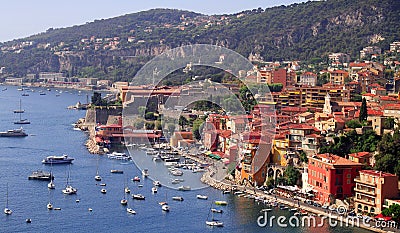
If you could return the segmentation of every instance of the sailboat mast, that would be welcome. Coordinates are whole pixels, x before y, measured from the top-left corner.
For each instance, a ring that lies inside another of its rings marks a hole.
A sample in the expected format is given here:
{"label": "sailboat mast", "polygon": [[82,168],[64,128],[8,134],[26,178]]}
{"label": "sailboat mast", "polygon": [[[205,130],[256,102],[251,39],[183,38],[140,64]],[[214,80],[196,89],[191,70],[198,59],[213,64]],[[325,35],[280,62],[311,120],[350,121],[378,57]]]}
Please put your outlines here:
{"label": "sailboat mast", "polygon": [[6,206],[4,207],[8,208],[8,184],[7,182],[6,195]]}

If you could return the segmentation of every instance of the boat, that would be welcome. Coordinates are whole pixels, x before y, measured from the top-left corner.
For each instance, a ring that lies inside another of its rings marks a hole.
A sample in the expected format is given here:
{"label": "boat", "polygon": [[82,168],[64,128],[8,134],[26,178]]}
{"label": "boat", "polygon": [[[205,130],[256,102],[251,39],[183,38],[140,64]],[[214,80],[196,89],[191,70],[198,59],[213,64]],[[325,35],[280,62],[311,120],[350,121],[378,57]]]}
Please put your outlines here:
{"label": "boat", "polygon": [[8,203],[8,184],[7,182],[6,197],[6,204],[4,210],[4,214],[9,215],[11,215],[13,211],[9,208]]}
{"label": "boat", "polygon": [[153,185],[156,186],[160,187],[161,185],[160,181],[155,180],[154,182],[153,180]]}
{"label": "boat", "polygon": [[140,182],[140,177],[138,176],[134,176],[136,177],[132,178],[132,181],[135,182]]}
{"label": "boat", "polygon": [[172,175],[177,176],[182,176],[183,174],[183,172],[181,170],[177,169],[171,169],[170,172]]}
{"label": "boat", "polygon": [[26,221],[26,223],[31,223],[33,221],[29,218],[27,218]]}
{"label": "boat", "polygon": [[[209,210],[208,216],[206,221],[206,225],[213,227],[223,227],[223,222],[220,221],[214,218],[214,212],[213,212],[211,207],[210,206],[210,211]],[[209,220],[208,221],[209,217],[211,211],[211,220]]]}
{"label": "boat", "polygon": [[145,196],[144,196],[141,194],[132,194],[132,198],[138,200],[145,200]]}
{"label": "boat", "polygon": [[280,206],[279,204],[279,208],[282,210],[284,210],[288,209],[288,207],[282,204]]}
{"label": "boat", "polygon": [[127,208],[126,211],[127,209],[127,213],[132,214],[136,214],[136,210],[135,212],[132,208]]}
{"label": "boat", "polygon": [[50,210],[54,209],[53,208],[53,206],[50,201],[47,205],[47,209]]}
{"label": "boat", "polygon": [[156,193],[158,192],[156,191],[158,191],[156,186],[153,186],[152,189],[151,189],[153,194]]}
{"label": "boat", "polygon": [[27,134],[26,134],[22,127],[19,129],[14,129],[3,132],[0,132],[0,137],[25,137],[29,135]]}
{"label": "boat", "polygon": [[42,160],[42,163],[45,164],[70,164],[75,159],[67,156],[69,155],[65,155],[65,154],[61,156],[49,156]]}
{"label": "boat", "polygon": [[208,196],[202,195],[197,195],[197,197],[196,195],[197,199],[207,200],[208,198]]}
{"label": "boat", "polygon": [[191,187],[189,186],[182,186],[178,187],[178,190],[183,191],[190,191],[191,189]]}
{"label": "boat", "polygon": [[19,109],[14,110],[13,112],[16,113],[24,113],[25,111],[26,110],[22,109],[21,104],[21,98],[20,100]]}
{"label": "boat", "polygon": [[148,169],[144,169],[142,170],[142,174],[144,177],[148,177],[149,176]]}
{"label": "boat", "polygon": [[123,174],[123,170],[110,169],[112,170],[109,172],[116,174]]}
{"label": "boat", "polygon": [[55,210],[61,210],[61,208],[57,207],[55,208],[53,209]]}
{"label": "boat", "polygon": [[125,187],[124,189],[125,193],[130,193],[130,191],[129,187]]}
{"label": "boat", "polygon": [[75,194],[77,193],[77,189],[73,187],[69,184],[70,172],[70,167],[69,169],[66,182],[66,187],[62,190],[63,194],[70,195]]}
{"label": "boat", "polygon": [[162,207],[161,207],[163,211],[168,212],[169,212],[170,209],[168,205],[162,205]]}
{"label": "boat", "polygon": [[[47,186],[48,186],[48,189],[55,189],[55,185],[52,179],[51,179]],[[52,168],[50,171],[50,176],[52,176]]]}
{"label": "boat", "polygon": [[127,205],[128,202],[126,198],[122,199],[121,198],[120,204],[123,205]]}
{"label": "boat", "polygon": [[14,120],[14,124],[30,124],[30,121],[26,119],[22,119],[22,115],[25,111],[21,108],[21,100],[20,98],[20,103],[19,110],[14,110],[14,113],[18,113],[19,115],[19,120],[15,121]]}
{"label": "boat", "polygon": [[273,210],[270,208],[266,208],[259,211],[262,212],[269,212]]}
{"label": "boat", "polygon": [[299,210],[296,208],[292,208],[288,210],[291,212],[297,212]]}
{"label": "boat", "polygon": [[54,179],[54,177],[51,173],[39,170],[35,171],[34,170],[28,178],[30,180],[44,180],[49,181]]}
{"label": "boat", "polygon": [[95,178],[94,176],[95,181],[101,181],[102,179],[100,175],[99,174],[99,168],[98,170],[99,164],[99,156],[97,156],[96,167],[96,173]]}
{"label": "boat", "polygon": [[106,194],[107,192],[108,191],[104,188],[103,188],[99,191],[103,194]]}
{"label": "boat", "polygon": [[226,194],[230,194],[230,190],[225,190],[221,193]]}
{"label": "boat", "polygon": [[179,201],[183,201],[184,200],[183,197],[179,196],[175,196],[171,198],[174,200]]}
{"label": "boat", "polygon": [[225,201],[215,201],[215,204],[218,205],[226,205],[229,204]]}
{"label": "boat", "polygon": [[106,186],[106,184],[105,183],[101,183],[98,185],[102,186]]}
{"label": "boat", "polygon": [[223,210],[219,209],[212,208],[211,211],[215,213],[223,213]]}
{"label": "boat", "polygon": [[114,152],[107,154],[107,156],[109,159],[124,160],[129,160],[132,158],[124,153],[119,152],[115,152],[114,150]]}

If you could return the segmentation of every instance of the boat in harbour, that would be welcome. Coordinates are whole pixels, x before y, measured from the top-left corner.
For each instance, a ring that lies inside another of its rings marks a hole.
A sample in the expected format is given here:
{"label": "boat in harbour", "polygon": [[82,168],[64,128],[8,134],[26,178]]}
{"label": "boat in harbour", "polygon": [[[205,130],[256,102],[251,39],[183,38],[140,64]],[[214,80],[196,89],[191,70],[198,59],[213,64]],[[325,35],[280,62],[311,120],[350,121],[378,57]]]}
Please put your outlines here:
{"label": "boat in harbour", "polygon": [[218,205],[226,205],[229,204],[225,201],[215,201],[215,204]]}
{"label": "boat in harbour", "polygon": [[153,194],[157,193],[158,191],[157,187],[155,186],[153,186],[152,189],[151,189]]}
{"label": "boat in harbour", "polygon": [[26,119],[22,119],[22,115],[25,111],[21,108],[21,98],[20,101],[20,105],[19,110],[14,110],[14,113],[18,113],[19,115],[19,120],[15,121],[14,120],[14,124],[30,124],[30,121]]}
{"label": "boat in harbour", "polygon": [[191,187],[189,186],[182,186],[178,187],[178,190],[183,191],[190,191],[191,189]]}
{"label": "boat in harbour", "polygon": [[133,178],[132,177],[132,181],[135,182],[140,182],[140,177],[136,176]]}
{"label": "boat in harbour", "polygon": [[111,169],[110,172],[116,174],[123,174],[123,170]]}
{"label": "boat in harbour", "polygon": [[156,180],[154,182],[153,180],[153,185],[156,186],[160,187],[161,185],[160,181]]}
{"label": "boat in harbour", "polygon": [[176,196],[172,197],[173,200],[178,201],[183,201],[184,200],[183,197],[179,196]]}
{"label": "boat in harbour", "polygon": [[65,155],[65,154],[61,156],[49,156],[42,160],[42,163],[45,164],[70,164],[75,159],[67,156],[69,155]]}
{"label": "boat in harbour", "polygon": [[202,195],[198,194],[200,195],[196,195],[197,199],[207,200],[208,198],[208,196]]}
{"label": "boat in harbour", "polygon": [[145,200],[145,196],[144,196],[141,194],[132,194],[132,198],[138,200]]}
{"label": "boat in harbour", "polygon": [[99,174],[99,156],[97,156],[96,167],[96,174],[94,178],[95,178],[95,181],[101,181],[102,179],[100,175]]}
{"label": "boat in harbour", "polygon": [[142,173],[143,177],[148,177],[149,175],[148,168],[147,170],[146,168],[142,170]]}
{"label": "boat in harbour", "polygon": [[54,177],[51,173],[39,170],[35,171],[34,170],[28,178],[30,180],[42,180],[49,181],[54,179]]}
{"label": "boat in harbour", "polygon": [[211,211],[215,213],[223,213],[223,210],[222,209],[218,209],[212,208]]}
{"label": "boat in harbour", "polygon": [[12,213],[12,211],[8,206],[8,183],[7,183],[6,198],[6,204],[4,210],[4,214],[9,215],[13,214]]}
{"label": "boat in harbour", "polygon": [[26,134],[22,127],[19,129],[14,129],[3,132],[0,132],[0,137],[25,137],[29,135],[27,134]]}
{"label": "boat in harbour", "polygon": [[16,113],[24,113],[25,111],[26,110],[22,109],[21,104],[21,98],[20,100],[19,109],[14,110],[13,112]]}
{"label": "boat in harbour", "polygon": [[67,178],[66,183],[66,187],[62,190],[63,194],[70,195],[75,194],[77,193],[77,189],[73,187],[69,184],[70,173],[70,169],[69,169]]}
{"label": "boat in harbour", "polygon": [[[208,215],[207,218],[207,219],[205,223],[206,223],[206,225],[213,227],[223,227],[224,223],[214,218],[214,210],[213,212],[211,207]],[[210,211],[211,213],[211,218],[209,221]]]}
{"label": "boat in harbour", "polygon": [[132,214],[136,214],[136,211],[131,208],[127,208],[126,211],[127,209],[127,213]]}

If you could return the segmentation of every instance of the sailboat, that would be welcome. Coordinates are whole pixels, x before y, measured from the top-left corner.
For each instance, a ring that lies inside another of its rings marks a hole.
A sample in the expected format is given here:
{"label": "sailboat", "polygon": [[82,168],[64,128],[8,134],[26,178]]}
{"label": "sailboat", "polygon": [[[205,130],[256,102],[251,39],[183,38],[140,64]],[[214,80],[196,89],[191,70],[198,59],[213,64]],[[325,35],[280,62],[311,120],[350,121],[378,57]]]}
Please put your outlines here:
{"label": "sailboat", "polygon": [[[48,186],[48,189],[55,189],[55,185],[52,178],[51,180],[50,178],[50,181],[47,186]],[[50,177],[52,177],[52,162],[51,165]]]}
{"label": "sailboat", "polygon": [[14,124],[30,124],[30,121],[26,119],[22,119],[22,113],[26,112],[21,108],[21,100],[20,98],[20,103],[19,110],[14,110],[14,113],[18,113],[19,115],[19,120],[15,121]]}
{"label": "sailboat", "polygon": [[75,193],[77,193],[77,189],[71,186],[69,183],[70,169],[69,169],[67,178],[66,185],[65,189],[62,190],[63,193],[67,195],[77,194]]}
{"label": "sailboat", "polygon": [[7,184],[6,199],[6,204],[4,209],[4,213],[7,215],[11,215],[12,214],[12,210],[10,208],[9,210],[8,203],[8,182]]}
{"label": "sailboat", "polygon": [[123,205],[127,205],[128,202],[126,198],[126,183],[124,189],[124,195],[122,200],[121,198],[120,204]]}
{"label": "sailboat", "polygon": [[99,162],[99,157],[97,157],[96,173],[95,177],[94,177],[96,181],[101,181],[102,179],[100,175],[99,174],[98,166],[99,168],[99,164],[98,160]]}
{"label": "sailboat", "polygon": [[50,189],[49,191],[49,201],[47,205],[47,209],[50,210],[54,209],[53,208],[53,206],[50,199],[51,195]]}
{"label": "sailboat", "polygon": [[[214,211],[210,211],[213,209],[211,209],[212,205],[213,204],[211,204],[209,213],[207,218],[206,223],[208,226],[217,227],[223,227],[223,222],[219,221],[216,219],[214,219]],[[208,220],[210,213],[211,212],[212,218],[211,216],[211,220]]]}
{"label": "sailboat", "polygon": [[167,202],[167,191],[165,194],[165,202],[161,202],[158,204],[160,204],[163,211],[168,212],[169,212],[170,209]]}

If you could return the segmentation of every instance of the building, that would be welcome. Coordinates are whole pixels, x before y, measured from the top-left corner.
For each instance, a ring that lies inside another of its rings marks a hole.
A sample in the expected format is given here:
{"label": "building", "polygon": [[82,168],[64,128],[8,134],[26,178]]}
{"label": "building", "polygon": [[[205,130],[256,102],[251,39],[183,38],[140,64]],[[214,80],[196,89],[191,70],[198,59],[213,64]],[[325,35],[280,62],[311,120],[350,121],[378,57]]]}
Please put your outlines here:
{"label": "building", "polygon": [[359,152],[355,153],[352,153],[348,155],[348,159],[357,163],[365,164],[366,165],[372,166],[372,160],[373,156],[372,153],[368,152]]}
{"label": "building", "polygon": [[264,83],[269,84],[276,83],[280,83],[284,86],[282,87],[285,88],[287,84],[286,81],[287,77],[287,73],[286,69],[282,68],[274,69],[276,68],[261,67],[263,68],[260,68],[257,74],[257,83]]}
{"label": "building", "polygon": [[380,48],[376,46],[368,46],[364,48],[360,51],[360,59],[367,58],[371,55],[376,54],[381,54],[381,48]]}
{"label": "building", "polygon": [[180,132],[174,132],[174,133],[170,140],[170,145],[174,147],[178,147],[181,146],[180,143],[181,145],[180,141],[184,141],[181,143],[186,145],[188,142],[193,143],[193,134],[191,131],[187,132],[186,131],[182,131]]}
{"label": "building", "polygon": [[313,188],[315,199],[322,203],[334,203],[336,199],[342,199],[354,196],[354,188],[355,186],[354,181],[362,167],[362,164],[351,161],[336,155],[330,154],[321,154],[313,155],[308,157],[308,182]]}
{"label": "building", "polygon": [[328,55],[329,61],[332,63],[338,62],[342,64],[345,63],[349,63],[350,61],[350,56],[348,54],[342,53],[333,53]]}
{"label": "building", "polygon": [[340,85],[344,85],[346,80],[349,76],[349,73],[345,71],[341,70],[334,70],[329,72],[330,76],[330,82],[331,84]]}
{"label": "building", "polygon": [[305,72],[301,74],[300,74],[297,80],[297,84],[300,85],[312,86],[316,86],[317,80],[317,75],[311,72]]}
{"label": "building", "polygon": [[356,184],[355,191],[354,203],[355,209],[357,213],[364,213],[377,214],[381,213],[385,203],[385,199],[396,198],[398,197],[398,178],[396,175],[379,171],[369,170],[361,170],[359,176],[354,180]]}

